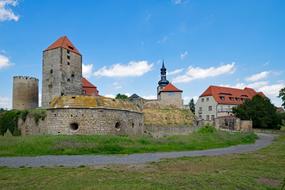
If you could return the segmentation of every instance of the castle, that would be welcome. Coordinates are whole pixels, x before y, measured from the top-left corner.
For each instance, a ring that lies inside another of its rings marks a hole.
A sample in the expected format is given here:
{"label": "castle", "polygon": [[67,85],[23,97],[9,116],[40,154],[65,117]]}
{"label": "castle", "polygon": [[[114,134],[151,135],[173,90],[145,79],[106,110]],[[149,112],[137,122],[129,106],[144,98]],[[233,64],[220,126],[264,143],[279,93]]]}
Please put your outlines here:
{"label": "castle", "polygon": [[[117,100],[100,96],[96,86],[95,86],[86,79],[82,77],[82,56],[79,51],[65,35],[50,45],[48,48],[43,51],[42,70],[42,106],[46,111],[46,118],[37,124],[31,118],[20,122],[22,127],[21,131],[23,135],[36,134],[116,134],[139,135],[144,133],[144,117],[141,107],[129,101]],[[32,109],[38,107],[38,79],[29,77],[15,76],[13,82],[13,109]],[[158,83],[157,92],[157,99],[146,102],[146,104],[151,103],[155,103],[162,107],[169,106],[179,108],[183,108],[182,96],[182,90],[179,90],[166,79],[166,69],[163,62],[161,70],[161,79]]]}

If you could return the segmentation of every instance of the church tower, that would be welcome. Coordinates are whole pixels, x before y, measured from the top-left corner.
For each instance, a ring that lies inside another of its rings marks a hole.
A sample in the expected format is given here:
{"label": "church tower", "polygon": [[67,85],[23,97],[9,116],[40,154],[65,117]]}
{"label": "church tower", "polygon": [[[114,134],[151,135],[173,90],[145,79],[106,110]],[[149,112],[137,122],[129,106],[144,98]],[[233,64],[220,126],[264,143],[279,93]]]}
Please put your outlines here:
{"label": "church tower", "polygon": [[165,69],[164,60],[162,63],[161,74],[161,78],[159,82],[158,81],[157,94],[159,94],[159,93],[165,86],[169,84],[169,82],[166,78],[166,67]]}
{"label": "church tower", "polygon": [[74,95],[82,95],[82,85],[81,81],[82,77],[82,57],[80,53],[66,36],[63,36],[53,43],[47,49],[43,51],[42,80],[42,107],[47,108],[52,100],[55,96]]}

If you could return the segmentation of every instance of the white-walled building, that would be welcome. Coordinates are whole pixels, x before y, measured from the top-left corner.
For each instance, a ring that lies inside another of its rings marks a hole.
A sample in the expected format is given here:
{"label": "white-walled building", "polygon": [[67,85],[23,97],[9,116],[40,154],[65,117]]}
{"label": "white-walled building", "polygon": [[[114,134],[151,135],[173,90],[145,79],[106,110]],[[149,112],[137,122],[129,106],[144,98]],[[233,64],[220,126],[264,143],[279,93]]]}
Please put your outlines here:
{"label": "white-walled building", "polygon": [[232,108],[243,103],[245,99],[251,99],[256,95],[260,94],[259,95],[263,96],[265,95],[261,92],[256,92],[254,89],[250,88],[239,89],[226,87],[214,86],[209,86],[202,94],[197,101],[195,107],[195,114],[199,119],[204,120],[213,120],[218,117],[228,116],[232,116],[233,115],[232,110]]}

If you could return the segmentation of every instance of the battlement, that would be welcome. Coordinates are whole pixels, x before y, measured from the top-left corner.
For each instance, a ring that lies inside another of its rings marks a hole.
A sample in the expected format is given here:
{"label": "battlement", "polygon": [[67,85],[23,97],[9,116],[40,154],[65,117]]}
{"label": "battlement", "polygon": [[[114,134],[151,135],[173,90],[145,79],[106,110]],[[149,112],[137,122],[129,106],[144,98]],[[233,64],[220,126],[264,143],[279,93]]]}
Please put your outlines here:
{"label": "battlement", "polygon": [[38,81],[40,80],[34,77],[26,76],[14,76],[13,79],[27,80],[31,80]]}

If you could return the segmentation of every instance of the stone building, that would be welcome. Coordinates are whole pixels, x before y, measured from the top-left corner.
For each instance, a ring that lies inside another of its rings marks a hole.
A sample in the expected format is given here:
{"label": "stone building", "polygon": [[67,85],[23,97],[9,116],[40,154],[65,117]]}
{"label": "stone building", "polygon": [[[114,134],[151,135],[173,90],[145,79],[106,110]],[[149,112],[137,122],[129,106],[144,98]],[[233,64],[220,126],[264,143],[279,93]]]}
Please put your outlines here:
{"label": "stone building", "polygon": [[38,79],[33,77],[23,76],[14,76],[13,79],[13,99],[12,97],[13,105],[12,109],[17,109],[21,110],[28,109],[37,108],[38,106]]}
{"label": "stone building", "polygon": [[42,107],[48,108],[50,103],[55,96],[74,95],[82,95],[82,81],[81,83],[82,75],[82,57],[80,53],[67,37],[63,36],[53,43],[47,49],[43,51],[43,62],[42,69],[43,67],[42,86]]}
{"label": "stone building", "polygon": [[233,116],[232,109],[234,107],[241,104],[247,99],[251,99],[256,95],[266,96],[261,92],[257,92],[253,89],[251,88],[247,88],[241,89],[225,87],[215,86],[209,86],[201,95],[197,101],[196,105],[195,106],[195,115],[201,120],[214,120],[215,118],[222,117]]}
{"label": "stone building", "polygon": [[182,93],[183,91],[177,88],[171,83],[166,79],[166,69],[164,65],[164,61],[163,60],[161,71],[161,79],[158,83],[157,92],[157,99],[160,103],[161,105],[168,106],[173,106],[177,108],[181,108],[182,110],[183,106]]}

